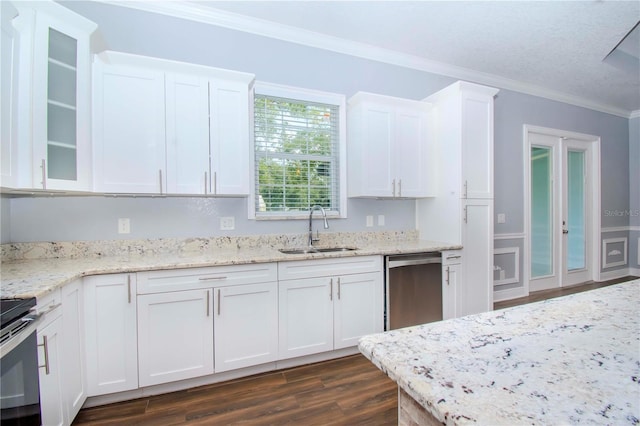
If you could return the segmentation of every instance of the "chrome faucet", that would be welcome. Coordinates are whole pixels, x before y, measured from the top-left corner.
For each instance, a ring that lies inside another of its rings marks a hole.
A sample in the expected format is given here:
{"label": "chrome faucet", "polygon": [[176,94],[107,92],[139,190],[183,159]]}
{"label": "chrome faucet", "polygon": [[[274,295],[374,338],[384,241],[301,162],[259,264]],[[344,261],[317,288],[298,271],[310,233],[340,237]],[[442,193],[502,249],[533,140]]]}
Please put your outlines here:
{"label": "chrome faucet", "polygon": [[313,238],[312,219],[313,213],[315,210],[319,210],[322,212],[324,223],[324,229],[328,229],[329,225],[327,219],[326,212],[323,207],[317,205],[313,205],[315,206],[310,207],[309,218],[309,237],[308,239],[310,247],[313,246],[313,242],[319,241],[319,238]]}

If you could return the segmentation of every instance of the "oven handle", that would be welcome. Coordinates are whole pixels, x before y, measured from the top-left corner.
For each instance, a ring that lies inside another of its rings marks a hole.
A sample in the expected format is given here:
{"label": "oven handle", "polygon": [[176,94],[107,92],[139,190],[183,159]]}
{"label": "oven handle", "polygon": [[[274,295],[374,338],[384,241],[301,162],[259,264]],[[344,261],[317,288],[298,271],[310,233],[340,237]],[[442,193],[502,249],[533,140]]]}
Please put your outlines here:
{"label": "oven handle", "polygon": [[407,260],[396,260],[388,259],[388,268],[394,268],[398,267],[419,265],[430,264],[437,264],[442,263],[441,257],[424,257],[426,258]]}
{"label": "oven handle", "polygon": [[21,320],[30,324],[24,328],[16,335],[7,341],[3,343],[0,347],[0,358],[2,358],[13,350],[24,341],[28,337],[34,332],[36,332],[38,327],[44,318],[44,314],[33,314],[25,316],[25,317]]}

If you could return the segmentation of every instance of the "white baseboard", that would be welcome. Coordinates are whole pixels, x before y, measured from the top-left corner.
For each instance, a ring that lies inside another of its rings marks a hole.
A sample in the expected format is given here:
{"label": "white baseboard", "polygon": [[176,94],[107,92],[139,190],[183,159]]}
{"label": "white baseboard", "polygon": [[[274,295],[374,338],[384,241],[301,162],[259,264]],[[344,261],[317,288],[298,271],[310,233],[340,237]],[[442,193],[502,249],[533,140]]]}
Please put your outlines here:
{"label": "white baseboard", "polygon": [[493,299],[494,303],[497,302],[509,300],[527,296],[528,295],[525,291],[524,287],[519,287],[515,288],[502,290],[494,290]]}
{"label": "white baseboard", "polygon": [[637,275],[630,272],[633,270],[630,268],[621,268],[623,269],[618,269],[611,271],[605,271],[600,273],[600,281],[604,281],[621,278],[630,275]]}
{"label": "white baseboard", "polygon": [[629,268],[629,274],[627,275],[637,276],[635,277],[640,277],[640,268]]}

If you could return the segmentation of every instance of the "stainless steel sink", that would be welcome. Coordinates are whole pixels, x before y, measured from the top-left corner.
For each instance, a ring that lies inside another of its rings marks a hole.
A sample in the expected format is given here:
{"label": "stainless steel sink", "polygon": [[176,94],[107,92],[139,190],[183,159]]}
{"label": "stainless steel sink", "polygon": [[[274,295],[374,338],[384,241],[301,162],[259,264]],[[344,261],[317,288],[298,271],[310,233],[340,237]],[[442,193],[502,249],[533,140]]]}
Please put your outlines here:
{"label": "stainless steel sink", "polygon": [[305,254],[320,253],[341,252],[345,252],[350,251],[357,250],[357,248],[351,247],[307,247],[303,248],[279,249],[280,252],[286,254]]}
{"label": "stainless steel sink", "polygon": [[331,248],[316,248],[317,251],[321,253],[326,252],[344,252],[357,250],[357,248],[351,247],[333,247]]}

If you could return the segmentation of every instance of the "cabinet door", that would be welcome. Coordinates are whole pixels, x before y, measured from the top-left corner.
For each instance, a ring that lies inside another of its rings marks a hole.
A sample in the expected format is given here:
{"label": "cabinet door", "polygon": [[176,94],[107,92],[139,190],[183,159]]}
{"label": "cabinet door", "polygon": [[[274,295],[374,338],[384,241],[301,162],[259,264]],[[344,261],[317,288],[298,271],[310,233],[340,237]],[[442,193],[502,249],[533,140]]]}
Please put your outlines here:
{"label": "cabinet door", "polygon": [[493,200],[466,200],[463,204],[463,216],[462,239],[464,262],[464,279],[458,293],[457,316],[463,316],[493,310]]}
{"label": "cabinet door", "polygon": [[38,330],[38,338],[39,352],[38,356],[40,368],[39,373],[41,404],[42,424],[47,426],[54,425],[62,425],[69,424],[68,418],[66,413],[63,383],[66,378],[63,374],[62,369],[62,365],[63,355],[67,356],[63,350],[63,341],[62,320],[59,309],[46,315],[58,316],[49,322],[45,326]]}
{"label": "cabinet door", "polygon": [[361,145],[366,159],[363,162],[362,177],[365,187],[363,195],[369,196],[390,197],[394,196],[394,186],[395,176],[393,143],[394,135],[394,114],[393,107],[380,105],[374,105],[365,104],[364,109],[363,125],[360,129],[362,140],[367,142]]}
{"label": "cabinet door", "polygon": [[279,358],[284,359],[333,350],[333,295],[329,277],[321,277],[279,282]]}
{"label": "cabinet door", "polygon": [[240,83],[215,80],[211,80],[210,85],[210,92],[209,105],[211,117],[210,122],[210,139],[212,170],[212,193],[223,195],[247,195],[250,191],[250,176],[249,169],[251,150],[250,152],[249,103],[249,89],[247,83]]}
{"label": "cabinet door", "polygon": [[135,274],[114,274],[86,277],[84,286],[85,298],[84,308],[86,360],[87,364],[87,396],[93,396],[134,389],[138,388],[138,367],[135,289]]}
{"label": "cabinet door", "polygon": [[443,252],[442,280],[443,292],[442,291],[443,303],[443,320],[454,318],[458,317],[456,304],[459,296],[459,290],[462,280],[462,264],[458,262],[461,254],[452,254],[448,255],[452,257],[456,260],[451,259],[447,260],[448,254]]}
{"label": "cabinet door", "polygon": [[427,184],[426,180],[427,162],[426,154],[427,150],[427,110],[415,108],[398,108],[395,115],[395,138],[394,149],[395,159],[394,166],[396,178],[396,197],[423,197],[427,195]]}
{"label": "cabinet door", "polygon": [[334,299],[334,349],[356,346],[362,336],[383,331],[383,292],[382,273],[367,273],[342,276],[333,279]]}
{"label": "cabinet door", "polygon": [[214,323],[215,349],[215,372],[221,372],[277,360],[278,342],[278,305],[277,282],[266,283],[219,288],[215,289],[214,305],[216,310]]}
{"label": "cabinet door", "polygon": [[19,54],[19,36],[12,22],[19,13],[12,3],[2,1],[0,5],[0,22],[1,26],[0,36],[1,46],[0,53],[1,57],[0,64],[0,91],[2,95],[0,99],[0,187],[17,187],[18,165],[18,144],[16,128],[18,123],[16,115],[18,110]]}
{"label": "cabinet door", "polygon": [[141,387],[201,376],[213,373],[213,330],[212,289],[207,290],[197,290],[141,295],[137,297],[138,311],[138,336],[139,382]]}
{"label": "cabinet door", "polygon": [[167,193],[174,194],[205,194],[210,193],[209,133],[208,84],[207,79],[194,76],[175,74],[165,74],[166,96],[166,132],[167,154]]}
{"label": "cabinet door", "polygon": [[34,188],[53,189],[86,190],[91,189],[91,147],[90,114],[91,85],[90,81],[90,53],[89,38],[96,25],[78,16],[69,16],[68,11],[50,7],[37,9],[33,42],[33,98],[32,110],[33,116],[32,129],[33,166],[32,168]]}
{"label": "cabinet door", "polygon": [[94,158],[95,190],[101,192],[128,193],[166,193],[165,115],[164,76],[162,72],[138,68],[105,64],[98,60],[94,63]]}
{"label": "cabinet door", "polygon": [[64,381],[63,386],[65,403],[69,419],[75,418],[86,399],[85,369],[83,315],[84,299],[82,282],[79,280],[64,286],[61,290],[63,317],[64,341],[64,355],[63,359],[64,367]]}
{"label": "cabinet door", "polygon": [[463,198],[475,198],[489,199],[493,198],[493,172],[494,168],[493,159],[493,97],[466,91],[462,93],[462,142],[462,192]]}

